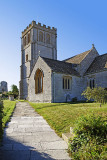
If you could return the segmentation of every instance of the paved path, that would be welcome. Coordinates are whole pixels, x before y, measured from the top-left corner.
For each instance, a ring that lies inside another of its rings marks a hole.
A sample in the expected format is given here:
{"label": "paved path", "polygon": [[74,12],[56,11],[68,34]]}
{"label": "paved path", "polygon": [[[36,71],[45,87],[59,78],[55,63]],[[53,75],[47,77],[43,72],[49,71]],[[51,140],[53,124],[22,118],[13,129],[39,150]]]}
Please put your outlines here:
{"label": "paved path", "polygon": [[11,122],[8,123],[7,127],[4,132],[3,142],[3,146],[0,149],[1,151],[0,160],[52,160],[56,159],[60,160],[66,160],[70,159],[66,150],[67,148],[67,144],[59,137],[56,134],[50,127],[47,123],[43,118],[43,117],[36,113],[33,108],[29,106],[30,105],[26,102],[18,102],[16,106],[14,113],[11,119]]}

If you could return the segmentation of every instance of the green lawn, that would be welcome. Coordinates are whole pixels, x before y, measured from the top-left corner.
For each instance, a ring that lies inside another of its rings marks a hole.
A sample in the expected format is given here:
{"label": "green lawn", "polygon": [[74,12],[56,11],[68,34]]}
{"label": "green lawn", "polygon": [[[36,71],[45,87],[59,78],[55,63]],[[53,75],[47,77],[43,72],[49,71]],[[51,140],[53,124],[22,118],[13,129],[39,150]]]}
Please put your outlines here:
{"label": "green lawn", "polygon": [[14,101],[4,100],[3,103],[4,108],[3,109],[3,119],[2,120],[3,124],[3,128],[4,128],[6,123],[10,120],[10,116],[11,116],[16,104],[16,101]]}
{"label": "green lawn", "polygon": [[91,114],[89,113],[94,113],[94,114],[103,116],[105,119],[107,116],[107,104],[103,105],[101,106],[103,107],[98,107],[101,105],[97,103],[80,103],[76,104],[62,103],[33,103],[29,102],[29,103],[38,113],[44,117],[48,123],[56,132],[60,137],[63,132],[69,132],[70,127],[73,127],[76,120],[76,119],[82,115]]}

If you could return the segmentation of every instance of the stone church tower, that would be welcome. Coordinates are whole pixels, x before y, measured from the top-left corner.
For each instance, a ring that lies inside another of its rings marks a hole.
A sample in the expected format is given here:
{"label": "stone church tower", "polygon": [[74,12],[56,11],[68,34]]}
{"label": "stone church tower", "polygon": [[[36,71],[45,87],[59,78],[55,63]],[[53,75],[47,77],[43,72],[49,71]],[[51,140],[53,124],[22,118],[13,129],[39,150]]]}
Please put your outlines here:
{"label": "stone church tower", "polygon": [[33,20],[32,23],[27,26],[27,28],[22,32],[21,43],[21,58],[20,75],[20,83],[19,81],[20,89],[20,99],[27,99],[28,95],[28,91],[29,79],[30,76],[37,59],[38,59],[38,56],[40,56],[52,59],[57,60],[57,32],[56,28],[52,27],[51,29],[49,26],[47,28],[46,25],[41,26],[41,23],[36,24],[35,20],[34,22]]}

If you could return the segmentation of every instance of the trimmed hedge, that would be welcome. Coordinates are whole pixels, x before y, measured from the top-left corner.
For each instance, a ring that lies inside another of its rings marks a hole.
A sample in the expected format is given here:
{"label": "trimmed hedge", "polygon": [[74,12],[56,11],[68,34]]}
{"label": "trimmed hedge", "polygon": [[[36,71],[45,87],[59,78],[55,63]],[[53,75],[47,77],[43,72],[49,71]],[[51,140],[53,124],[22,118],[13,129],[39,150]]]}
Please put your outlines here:
{"label": "trimmed hedge", "polygon": [[3,103],[4,102],[0,101],[0,142],[1,142],[3,130],[2,126],[2,122],[3,110]]}

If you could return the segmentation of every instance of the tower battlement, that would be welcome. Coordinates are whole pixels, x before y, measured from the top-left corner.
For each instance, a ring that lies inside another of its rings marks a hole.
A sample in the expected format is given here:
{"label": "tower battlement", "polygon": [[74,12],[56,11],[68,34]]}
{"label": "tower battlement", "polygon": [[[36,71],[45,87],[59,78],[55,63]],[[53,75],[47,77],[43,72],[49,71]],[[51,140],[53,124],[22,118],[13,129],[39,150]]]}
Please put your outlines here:
{"label": "tower battlement", "polygon": [[23,32],[22,30],[22,38],[31,28],[35,27],[33,28],[38,28],[45,31],[51,32],[55,34],[57,34],[57,29],[54,27],[51,28],[50,26],[46,26],[45,24],[41,25],[42,24],[38,22],[36,25],[36,21],[32,21],[26,28],[26,30],[25,28]]}

